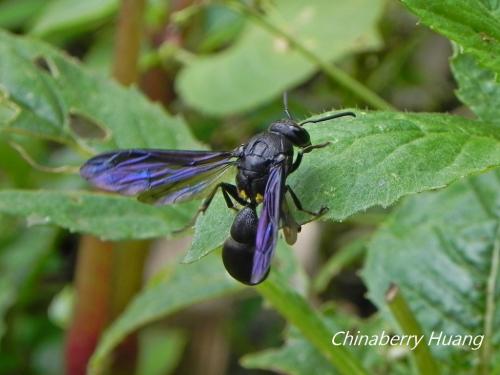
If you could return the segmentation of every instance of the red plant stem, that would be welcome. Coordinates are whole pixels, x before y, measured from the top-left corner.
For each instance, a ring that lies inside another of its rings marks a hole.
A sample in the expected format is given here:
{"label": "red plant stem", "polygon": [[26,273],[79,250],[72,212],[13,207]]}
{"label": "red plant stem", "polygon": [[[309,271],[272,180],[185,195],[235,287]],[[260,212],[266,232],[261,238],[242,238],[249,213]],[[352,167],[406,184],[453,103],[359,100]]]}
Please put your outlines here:
{"label": "red plant stem", "polygon": [[100,335],[109,320],[109,297],[111,290],[111,285],[109,281],[111,277],[112,253],[112,244],[101,241],[91,236],[83,236],[80,241],[76,275],[76,301],[72,325],[69,330],[66,343],[66,373],[70,375],[85,375],[87,363],[94,350]]}
{"label": "red plant stem", "polygon": [[[71,375],[84,375],[90,358],[105,327],[122,312],[128,302],[139,289],[141,285],[144,263],[149,245],[147,241],[134,241],[115,244],[97,239],[91,236],[82,236],[79,247],[76,282],[76,304],[72,323],[68,333],[66,345],[66,374]],[[122,0],[116,36],[116,44],[113,73],[117,81],[125,85],[129,85],[135,82],[138,76],[137,64],[142,32],[142,22],[145,0]],[[112,374],[130,374],[135,372],[135,366],[137,350],[137,339],[133,334],[116,350],[112,370]]]}

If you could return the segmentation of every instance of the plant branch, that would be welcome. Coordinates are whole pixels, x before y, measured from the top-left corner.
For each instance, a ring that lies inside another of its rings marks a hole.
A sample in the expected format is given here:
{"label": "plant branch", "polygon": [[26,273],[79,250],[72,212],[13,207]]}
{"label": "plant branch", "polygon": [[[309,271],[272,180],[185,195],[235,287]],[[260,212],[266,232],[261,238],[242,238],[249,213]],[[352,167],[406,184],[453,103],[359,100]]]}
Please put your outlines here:
{"label": "plant branch", "polygon": [[115,46],[113,70],[113,75],[117,81],[126,86],[130,85],[136,82],[138,77],[138,61],[140,46],[142,35],[142,28],[145,0],[122,0],[122,4],[120,10],[115,41]]}
{"label": "plant branch", "polygon": [[479,373],[485,375],[490,373],[489,368],[490,370],[492,355],[492,339],[494,331],[494,322],[496,302],[495,299],[498,275],[499,275],[500,253],[500,225],[497,224],[496,236],[493,247],[490,273],[488,278],[486,296],[487,296],[486,305],[486,312],[484,322],[484,343],[480,354]]}
{"label": "plant branch", "polygon": [[[395,318],[404,334],[409,335],[414,335],[417,337],[422,337],[423,333],[420,326],[399,289],[396,285],[392,284],[391,285],[386,293],[386,301],[394,318]],[[432,355],[428,346],[424,339],[418,345],[413,352],[412,351],[418,370],[419,374],[426,375],[436,375],[440,374],[439,366]]]}

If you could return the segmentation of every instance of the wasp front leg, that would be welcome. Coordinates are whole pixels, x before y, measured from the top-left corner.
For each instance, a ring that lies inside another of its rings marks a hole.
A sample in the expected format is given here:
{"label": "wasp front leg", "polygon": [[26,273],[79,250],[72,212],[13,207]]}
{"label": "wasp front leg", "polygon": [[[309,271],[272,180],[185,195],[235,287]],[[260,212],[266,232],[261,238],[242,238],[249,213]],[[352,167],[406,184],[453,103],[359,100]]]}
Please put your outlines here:
{"label": "wasp front leg", "polygon": [[328,141],[319,144],[311,145],[305,147],[299,150],[296,158],[289,173],[290,174],[292,173],[299,168],[303,158],[303,154],[311,152],[314,149],[324,148],[325,147],[332,143]]}

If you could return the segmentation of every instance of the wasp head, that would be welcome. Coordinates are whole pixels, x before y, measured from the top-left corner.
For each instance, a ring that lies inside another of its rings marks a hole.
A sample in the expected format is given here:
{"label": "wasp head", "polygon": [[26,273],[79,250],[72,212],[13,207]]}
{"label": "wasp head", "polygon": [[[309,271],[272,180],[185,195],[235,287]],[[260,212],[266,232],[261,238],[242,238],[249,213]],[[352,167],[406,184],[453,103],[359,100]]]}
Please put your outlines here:
{"label": "wasp head", "polygon": [[302,148],[311,145],[310,137],[308,132],[302,127],[294,121],[290,119],[282,119],[282,120],[272,123],[269,128],[269,131],[275,133],[285,136],[289,140],[296,146]]}

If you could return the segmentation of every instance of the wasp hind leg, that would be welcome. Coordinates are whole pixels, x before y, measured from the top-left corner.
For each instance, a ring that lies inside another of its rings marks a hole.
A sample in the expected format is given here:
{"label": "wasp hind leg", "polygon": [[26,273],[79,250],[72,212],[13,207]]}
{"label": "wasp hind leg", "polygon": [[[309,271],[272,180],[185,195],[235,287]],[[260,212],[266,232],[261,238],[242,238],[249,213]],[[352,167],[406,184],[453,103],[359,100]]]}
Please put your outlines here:
{"label": "wasp hind leg", "polygon": [[328,207],[325,206],[316,211],[317,212],[305,209],[304,209],[300,200],[296,194],[288,184],[285,189],[289,192],[294,204],[298,210],[306,213],[314,217],[315,218],[317,218],[323,215],[328,211]]}
{"label": "wasp hind leg", "polygon": [[224,199],[228,208],[238,211],[233,202],[233,198],[237,202],[242,205],[246,205],[248,203],[240,197],[239,197],[236,186],[228,183],[220,183],[215,187],[205,199],[195,214],[189,222],[183,227],[179,229],[174,231],[174,233],[178,233],[183,231],[195,225],[197,219],[200,214],[205,212],[209,207],[215,195],[220,188]]}

